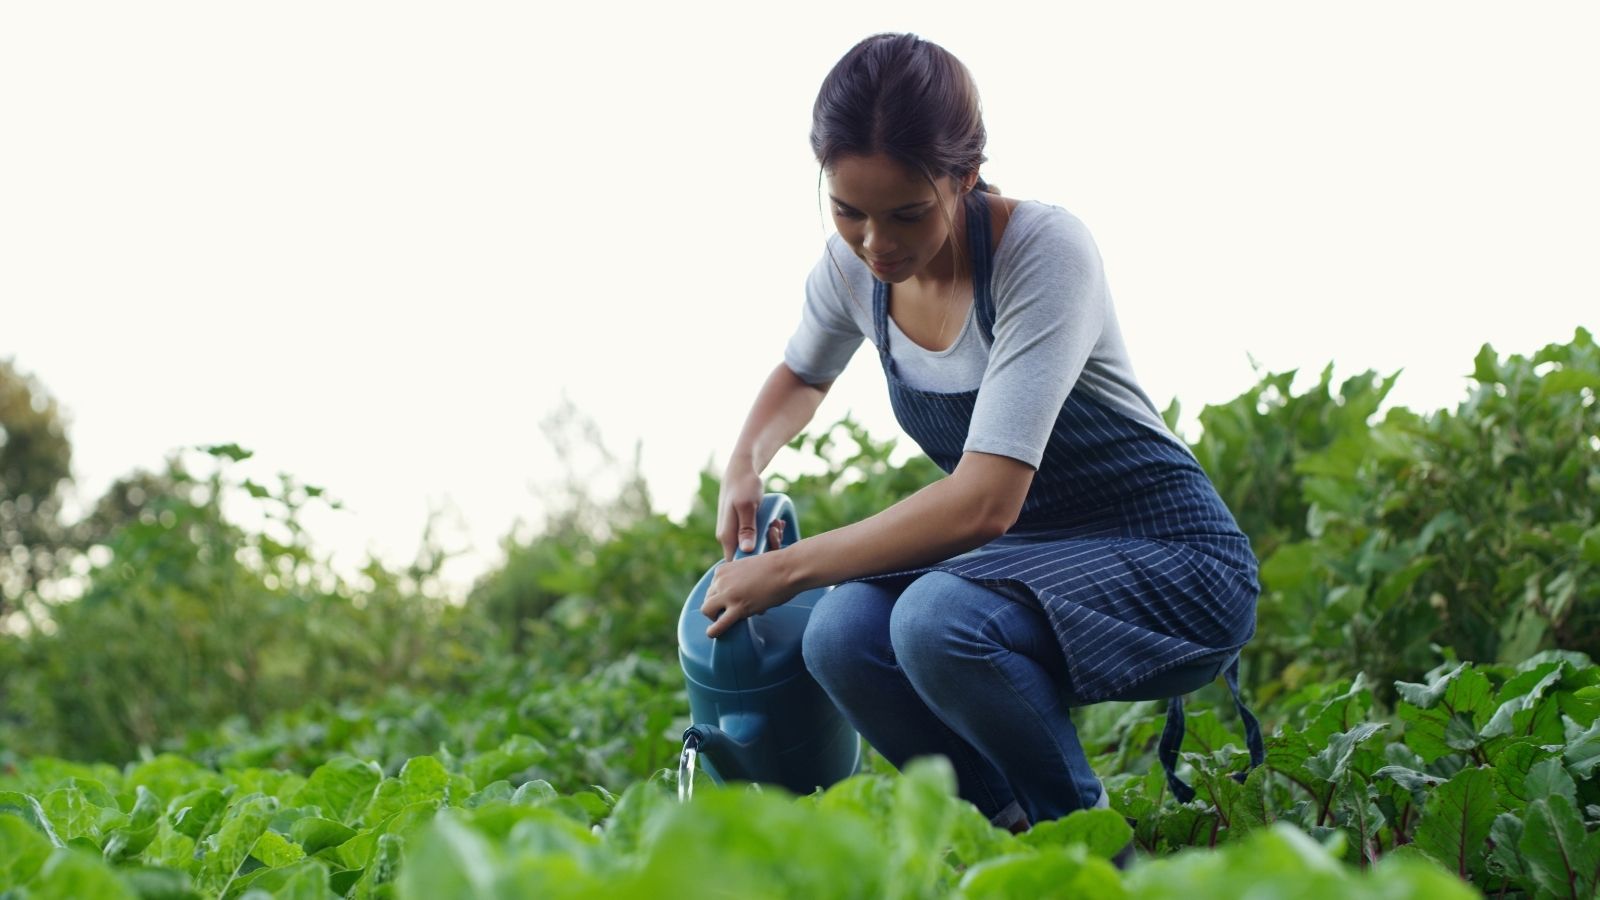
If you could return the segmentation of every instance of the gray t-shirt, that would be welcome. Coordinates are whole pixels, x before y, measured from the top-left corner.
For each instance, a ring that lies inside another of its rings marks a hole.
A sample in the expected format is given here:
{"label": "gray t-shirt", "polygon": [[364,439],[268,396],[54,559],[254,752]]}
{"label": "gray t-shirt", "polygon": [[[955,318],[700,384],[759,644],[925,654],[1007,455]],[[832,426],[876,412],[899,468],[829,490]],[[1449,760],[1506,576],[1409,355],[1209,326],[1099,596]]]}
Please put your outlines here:
{"label": "gray t-shirt", "polygon": [[[1122,338],[1097,247],[1083,222],[1061,207],[1027,200],[1016,207],[993,254],[992,289],[996,312],[993,346],[985,340],[972,303],[962,330],[951,346],[935,353],[916,344],[889,318],[889,348],[900,379],[915,389],[937,392],[979,391],[964,449],[1009,456],[1037,469],[1061,407],[1072,390],[1080,390],[1135,420],[1149,425],[1183,448],[1138,384]],[[871,272],[836,233],[828,238],[828,249],[808,277],[801,321],[785,348],[784,362],[803,380],[814,385],[839,376],[865,337],[874,335],[871,307],[874,280]]]}

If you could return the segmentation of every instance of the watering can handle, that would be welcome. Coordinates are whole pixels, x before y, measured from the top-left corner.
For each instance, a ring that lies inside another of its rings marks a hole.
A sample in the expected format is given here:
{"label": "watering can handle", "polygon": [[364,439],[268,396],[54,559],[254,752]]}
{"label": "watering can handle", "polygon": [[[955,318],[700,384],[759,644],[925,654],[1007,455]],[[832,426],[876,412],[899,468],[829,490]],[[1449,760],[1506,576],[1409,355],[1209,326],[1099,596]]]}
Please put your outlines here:
{"label": "watering can handle", "polygon": [[784,493],[772,492],[764,495],[756,516],[756,530],[754,550],[747,552],[736,548],[735,559],[758,554],[766,550],[768,536],[772,523],[781,518],[785,524],[780,547],[786,547],[799,540],[800,536],[796,512],[792,500]]}

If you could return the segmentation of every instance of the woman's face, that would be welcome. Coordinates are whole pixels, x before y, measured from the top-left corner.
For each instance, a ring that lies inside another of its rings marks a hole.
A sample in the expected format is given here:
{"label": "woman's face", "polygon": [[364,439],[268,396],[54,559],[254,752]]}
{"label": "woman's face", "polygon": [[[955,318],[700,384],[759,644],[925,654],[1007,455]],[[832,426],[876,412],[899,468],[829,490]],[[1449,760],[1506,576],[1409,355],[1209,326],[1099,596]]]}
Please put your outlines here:
{"label": "woman's face", "polygon": [[[882,153],[866,156],[841,157],[826,174],[833,215],[839,234],[882,282],[899,283],[922,273],[945,277],[952,271],[949,250],[951,221],[959,227],[959,183],[949,175],[935,180],[934,184]],[[936,262],[932,272],[926,272],[930,262]]]}

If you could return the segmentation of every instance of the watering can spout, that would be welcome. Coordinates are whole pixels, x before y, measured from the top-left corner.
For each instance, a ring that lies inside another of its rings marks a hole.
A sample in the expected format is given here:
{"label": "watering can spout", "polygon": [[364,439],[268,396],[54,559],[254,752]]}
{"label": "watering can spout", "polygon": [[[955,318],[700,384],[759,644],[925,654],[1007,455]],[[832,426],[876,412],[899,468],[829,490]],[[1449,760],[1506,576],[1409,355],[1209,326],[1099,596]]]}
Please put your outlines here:
{"label": "watering can spout", "polygon": [[719,726],[701,723],[693,725],[683,733],[686,742],[692,734],[698,739],[698,751],[711,760],[717,772],[727,779],[759,780],[756,773],[763,771],[757,742],[764,727],[765,716],[751,713],[735,713],[723,716]]}

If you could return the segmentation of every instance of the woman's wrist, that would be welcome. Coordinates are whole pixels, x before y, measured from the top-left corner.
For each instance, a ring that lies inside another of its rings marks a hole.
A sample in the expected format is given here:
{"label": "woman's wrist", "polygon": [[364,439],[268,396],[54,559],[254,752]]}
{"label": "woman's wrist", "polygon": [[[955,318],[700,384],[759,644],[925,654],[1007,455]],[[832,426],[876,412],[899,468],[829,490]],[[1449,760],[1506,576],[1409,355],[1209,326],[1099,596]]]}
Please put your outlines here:
{"label": "woman's wrist", "polygon": [[749,475],[754,476],[759,474],[755,465],[753,452],[747,447],[736,447],[731,456],[725,470],[725,479],[737,476]]}

